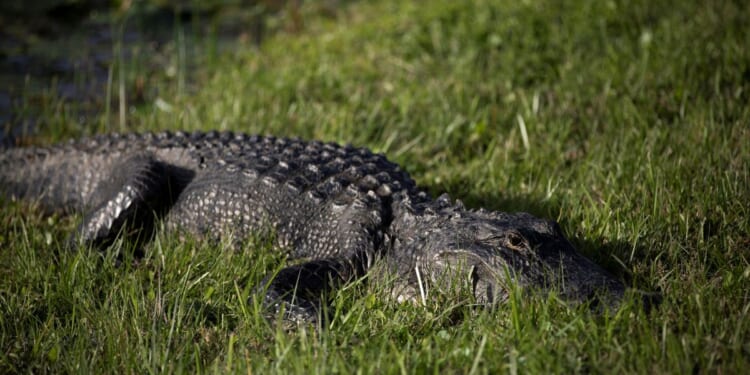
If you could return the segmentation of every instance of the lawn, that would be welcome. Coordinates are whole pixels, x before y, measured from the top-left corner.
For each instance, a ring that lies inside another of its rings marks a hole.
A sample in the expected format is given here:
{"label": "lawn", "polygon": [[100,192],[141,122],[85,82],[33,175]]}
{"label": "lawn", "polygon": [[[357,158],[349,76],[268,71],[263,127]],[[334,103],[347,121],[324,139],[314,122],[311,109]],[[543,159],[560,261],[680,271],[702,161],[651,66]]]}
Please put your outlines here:
{"label": "lawn", "polygon": [[401,305],[382,298],[384,291],[363,282],[335,294],[328,328],[285,331],[263,319],[257,305],[246,303],[254,285],[284,260],[264,241],[249,241],[239,250],[158,235],[144,258],[134,263],[127,243],[117,242],[103,254],[94,250],[66,251],[62,243],[81,217],[45,216],[31,204],[5,201],[0,210],[0,372],[158,373],[230,372],[401,373],[572,373],[741,373],[750,370],[750,13],[740,1],[434,1],[342,2],[332,14],[306,2],[299,11],[302,21],[295,30],[275,32],[258,46],[246,41],[221,47],[213,34],[176,32],[155,66],[144,56],[131,55],[114,60],[93,115],[79,116],[79,103],[51,95],[23,97],[19,112],[38,105],[34,128],[23,142],[41,144],[102,132],[166,130],[229,130],[350,143],[384,153],[404,167],[431,195],[447,192],[471,207],[527,212],[557,220],[579,250],[636,290],[661,292],[663,303],[647,312],[631,300],[614,313],[601,315],[569,307],[552,297],[516,298],[495,309],[475,309],[447,304]]}

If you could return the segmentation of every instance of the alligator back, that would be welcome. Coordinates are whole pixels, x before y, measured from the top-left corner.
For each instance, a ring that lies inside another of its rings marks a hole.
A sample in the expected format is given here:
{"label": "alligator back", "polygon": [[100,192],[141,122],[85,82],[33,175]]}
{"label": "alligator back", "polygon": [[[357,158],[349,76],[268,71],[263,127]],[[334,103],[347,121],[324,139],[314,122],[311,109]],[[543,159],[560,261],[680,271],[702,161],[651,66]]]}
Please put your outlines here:
{"label": "alligator back", "polygon": [[[107,134],[47,147],[13,148],[0,151],[0,192],[10,197],[37,201],[45,211],[69,212],[86,210],[109,198],[106,185],[121,185],[128,174],[136,173],[138,165],[130,160],[137,157],[150,158],[162,165],[163,172],[175,177],[178,184],[187,185],[196,175],[213,174],[218,181],[223,176],[234,176],[236,171],[243,176],[244,188],[251,189],[254,180],[278,187],[284,186],[299,193],[305,193],[315,200],[330,200],[351,185],[365,192],[370,188],[382,196],[416,194],[417,190],[413,180],[396,165],[366,149],[320,142],[219,132],[173,133],[172,132],[137,134]],[[200,181],[212,181],[209,177]]]}

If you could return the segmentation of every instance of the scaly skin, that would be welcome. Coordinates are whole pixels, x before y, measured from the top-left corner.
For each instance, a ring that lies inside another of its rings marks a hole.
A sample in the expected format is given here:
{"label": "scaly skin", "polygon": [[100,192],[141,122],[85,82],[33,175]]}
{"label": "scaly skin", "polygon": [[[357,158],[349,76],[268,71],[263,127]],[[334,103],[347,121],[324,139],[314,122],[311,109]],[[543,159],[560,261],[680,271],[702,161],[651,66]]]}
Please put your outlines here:
{"label": "scaly skin", "polygon": [[147,242],[154,225],[154,217],[162,217],[168,229],[207,237],[230,236],[238,241],[250,235],[273,233],[278,248],[301,262],[285,268],[261,285],[264,302],[270,314],[294,323],[316,321],[323,293],[366,274],[376,262],[383,265],[371,274],[373,282],[393,281],[393,296],[400,301],[418,301],[430,295],[430,289],[450,288],[455,280],[469,280],[476,302],[488,305],[503,303],[512,287],[542,290],[556,289],[564,298],[576,302],[590,300],[596,293],[608,305],[617,305],[626,288],[604,270],[576,252],[556,223],[523,213],[514,214],[467,209],[443,196],[434,201],[418,189],[412,179],[395,164],[367,149],[305,141],[227,133],[177,133],[106,135],[50,147],[17,148],[0,151],[0,188],[8,197],[35,200],[47,211],[84,212],[82,223],[71,236],[71,246],[83,243],[104,248],[124,229]]}

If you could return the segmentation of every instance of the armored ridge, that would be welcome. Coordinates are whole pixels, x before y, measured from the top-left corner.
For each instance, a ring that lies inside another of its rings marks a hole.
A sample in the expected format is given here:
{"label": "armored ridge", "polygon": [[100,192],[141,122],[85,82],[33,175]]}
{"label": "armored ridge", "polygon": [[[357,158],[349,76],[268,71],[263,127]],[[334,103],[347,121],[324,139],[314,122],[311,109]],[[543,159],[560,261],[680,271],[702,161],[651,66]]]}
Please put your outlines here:
{"label": "armored ridge", "polygon": [[399,166],[366,149],[327,143],[229,133],[166,133],[151,134],[104,135],[50,147],[18,148],[0,151],[0,190],[12,198],[35,200],[47,211],[84,212],[82,223],[71,236],[70,245],[86,244],[105,248],[125,226],[137,239],[148,241],[156,217],[163,218],[169,231],[186,231],[203,237],[230,236],[237,239],[273,231],[277,248],[304,262],[286,267],[263,283],[262,297],[270,315],[294,322],[316,321],[323,293],[366,274],[377,260],[383,265],[369,278],[378,283],[393,274],[393,296],[400,301],[418,301],[429,295],[429,289],[451,288],[452,280],[470,280],[475,301],[489,306],[506,300],[511,287],[548,290],[553,288],[570,301],[585,301],[599,295],[606,304],[617,304],[626,288],[598,266],[576,252],[556,223],[523,213],[514,214],[468,209],[444,196],[434,200],[428,197]]}

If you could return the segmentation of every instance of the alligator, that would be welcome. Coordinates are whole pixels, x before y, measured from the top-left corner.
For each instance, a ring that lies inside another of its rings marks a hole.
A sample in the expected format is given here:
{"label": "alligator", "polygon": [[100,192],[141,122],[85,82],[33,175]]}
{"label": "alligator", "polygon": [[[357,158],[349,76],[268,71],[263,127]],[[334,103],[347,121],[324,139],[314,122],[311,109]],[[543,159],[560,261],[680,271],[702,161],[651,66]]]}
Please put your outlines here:
{"label": "alligator", "polygon": [[224,132],[162,132],[101,135],[46,147],[11,147],[0,151],[0,188],[7,199],[34,200],[44,212],[82,213],[83,219],[67,241],[71,247],[86,246],[104,249],[120,236],[127,235],[148,243],[156,228],[194,235],[199,238],[240,240],[253,236],[264,235],[292,262],[265,279],[254,293],[270,316],[297,323],[318,322],[324,295],[348,283],[365,278],[369,282],[389,284],[392,291],[385,293],[397,301],[421,303],[459,280],[465,281],[476,305],[497,306],[508,300],[514,290],[548,292],[553,290],[565,301],[617,306],[626,291],[625,285],[592,261],[578,253],[555,221],[538,218],[526,213],[509,213],[480,209],[470,209],[444,195],[434,199],[420,189],[406,172],[382,155],[348,145]]}

